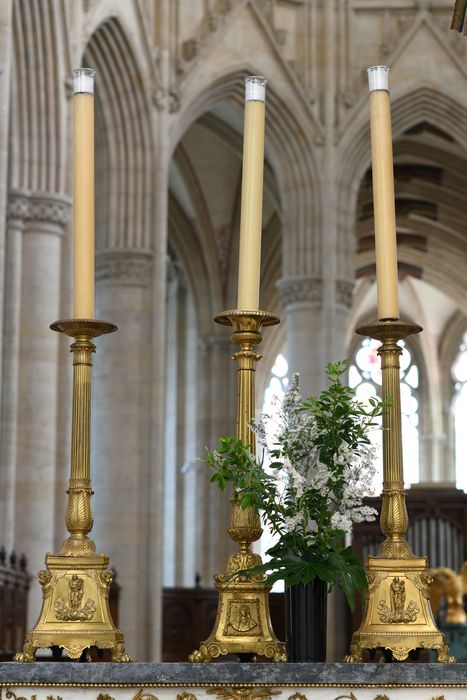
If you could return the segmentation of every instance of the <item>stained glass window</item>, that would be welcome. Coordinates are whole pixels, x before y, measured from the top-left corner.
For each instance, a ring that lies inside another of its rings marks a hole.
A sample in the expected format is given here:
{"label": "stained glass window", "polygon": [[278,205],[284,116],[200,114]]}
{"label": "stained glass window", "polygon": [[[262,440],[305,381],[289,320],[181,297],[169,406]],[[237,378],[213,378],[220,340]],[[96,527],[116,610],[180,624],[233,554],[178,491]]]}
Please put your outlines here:
{"label": "stained glass window", "polygon": [[[404,341],[398,341],[403,349],[400,361],[402,429],[404,470],[404,478],[406,486],[419,481],[419,371],[411,353]],[[353,362],[349,368],[349,385],[355,389],[357,399],[364,402],[373,397],[381,397],[382,376],[380,365],[380,359],[377,353],[380,342],[366,337],[357,349]],[[378,494],[382,487],[382,430],[378,428],[370,433],[371,442],[377,447],[378,460],[377,477],[375,483],[375,489]]]}
{"label": "stained glass window", "polygon": [[467,453],[467,432],[465,428],[467,412],[467,331],[463,337],[456,358],[451,367],[451,375],[454,382],[454,392],[453,408],[455,440],[455,456],[456,482],[458,488],[467,491],[467,471],[465,463],[465,456]]}

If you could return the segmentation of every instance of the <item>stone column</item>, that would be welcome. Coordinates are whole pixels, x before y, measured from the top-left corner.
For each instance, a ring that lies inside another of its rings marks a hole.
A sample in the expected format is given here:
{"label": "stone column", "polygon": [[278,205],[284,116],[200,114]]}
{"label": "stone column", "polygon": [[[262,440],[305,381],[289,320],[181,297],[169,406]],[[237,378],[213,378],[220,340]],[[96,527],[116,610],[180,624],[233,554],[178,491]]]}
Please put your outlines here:
{"label": "stone column", "polygon": [[164,495],[163,576],[163,585],[171,587],[178,585],[177,576],[178,551],[177,543],[184,534],[184,527],[177,528],[177,523],[183,515],[183,510],[177,499],[181,496],[178,492],[179,480],[178,476],[179,460],[178,440],[179,380],[180,349],[178,334],[178,328],[180,272],[178,265],[175,261],[169,260],[167,268],[165,353],[166,353],[165,394],[164,485]]}
{"label": "stone column", "polygon": [[301,393],[306,396],[320,392],[324,385],[323,369],[326,363],[324,326],[327,320],[323,316],[322,306],[323,300],[323,280],[318,277],[297,277],[279,280],[278,285],[282,298],[287,326],[287,340],[289,371],[290,376],[297,371],[300,375]]}
{"label": "stone column", "polygon": [[[62,238],[69,219],[70,202],[62,196],[46,193],[12,193],[9,210],[11,225],[9,230],[10,260],[8,299],[6,306],[8,317],[8,335],[5,339],[9,358],[5,369],[8,376],[7,391],[5,396],[7,421],[4,426],[10,478],[14,476],[14,514],[9,514],[14,525],[14,545],[25,552],[32,572],[42,569],[45,554],[53,549],[55,529],[55,483],[57,432],[58,335],[49,330],[49,324],[58,318],[60,306],[60,266]],[[34,623],[39,610],[41,595],[39,584],[33,583],[29,603],[29,622]]]}
{"label": "stone column", "polygon": [[178,342],[180,351],[177,393],[179,397],[177,443],[179,447],[179,455],[177,469],[177,499],[182,507],[179,517],[177,544],[177,580],[181,586],[194,586],[197,570],[197,544],[199,533],[199,500],[197,495],[200,470],[202,466],[197,460],[202,453],[197,437],[198,401],[200,377],[197,371],[198,363],[198,337],[197,316],[192,292],[182,278],[178,300],[179,307],[178,318]]}
{"label": "stone column", "polygon": [[17,456],[17,428],[20,331],[21,273],[22,251],[22,240],[29,201],[27,193],[17,191],[10,194],[8,205],[8,217],[6,223],[6,258],[8,263],[5,268],[5,288],[7,292],[5,297],[3,342],[2,423],[2,467],[0,473],[0,506],[1,528],[0,541],[9,552],[15,545],[15,498],[16,494],[15,479]]}
{"label": "stone column", "polygon": [[334,316],[332,330],[332,348],[330,348],[330,353],[328,361],[336,361],[348,358],[348,349],[346,344],[346,340],[349,323],[349,316],[353,298],[353,292],[355,284],[354,280],[338,279],[335,282],[334,309]]}
{"label": "stone column", "polygon": [[140,660],[147,658],[147,605],[149,596],[159,594],[153,588],[148,569],[148,546],[153,533],[149,532],[148,515],[152,506],[149,496],[149,431],[150,297],[149,286],[151,278],[153,257],[151,252],[134,250],[112,250],[98,253],[96,257],[97,308],[96,317],[117,323],[118,333],[96,340],[97,351],[94,361],[93,411],[92,420],[92,480],[95,491],[94,501],[95,523],[92,535],[98,551],[107,553],[110,557],[111,566],[115,567],[121,587],[119,624],[125,636],[126,648],[133,658]]}
{"label": "stone column", "polygon": [[[289,373],[300,372],[302,396],[316,395],[328,385],[324,372],[327,362],[343,359],[346,355],[345,340],[348,322],[348,315],[352,300],[353,283],[343,280],[335,280],[334,291],[330,286],[333,280],[327,280],[326,289],[331,290],[328,298],[324,299],[324,287],[322,279],[317,277],[299,277],[280,280],[278,284],[282,297],[287,325],[287,338]],[[328,659],[334,661],[344,657],[346,640],[342,633],[342,620],[346,619],[347,613],[345,598],[340,591],[336,591],[329,597],[327,630],[328,644]]]}
{"label": "stone column", "polygon": [[[0,339],[3,335],[4,331],[5,296],[8,268],[5,264],[6,258],[6,222],[8,202],[8,149],[10,145],[10,102],[11,68],[12,53],[11,49],[12,29],[12,0],[5,0],[0,6],[0,64],[1,68],[0,75],[0,220],[3,224],[0,228],[0,270],[4,272],[0,286]],[[0,367],[2,366],[3,346],[0,342]],[[0,396],[3,377],[3,372],[0,371]],[[6,529],[5,536],[8,537],[10,530]],[[6,545],[6,540],[0,540]],[[4,533],[0,532],[0,536]]]}
{"label": "stone column", "polygon": [[[200,456],[205,453],[205,447],[212,449],[217,448],[219,437],[223,435],[234,435],[236,416],[236,368],[230,357],[235,349],[230,339],[231,332],[220,328],[220,332],[201,339],[199,345],[198,373],[199,377],[199,415],[198,424]],[[234,544],[227,534],[230,516],[229,496],[210,483],[211,471],[201,463],[198,467],[199,536],[197,553],[198,571],[201,576],[202,586],[213,586],[213,575],[224,570],[228,555],[233,552]]]}

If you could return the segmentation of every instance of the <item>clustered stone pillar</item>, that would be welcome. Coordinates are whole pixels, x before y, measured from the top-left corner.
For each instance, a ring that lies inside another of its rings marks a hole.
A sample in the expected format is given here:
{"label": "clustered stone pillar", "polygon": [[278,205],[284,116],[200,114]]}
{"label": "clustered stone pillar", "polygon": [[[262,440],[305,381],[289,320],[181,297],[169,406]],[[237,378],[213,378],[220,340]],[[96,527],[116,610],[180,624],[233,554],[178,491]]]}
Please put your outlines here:
{"label": "clustered stone pillar", "polygon": [[[8,214],[7,268],[8,272],[4,345],[5,381],[3,392],[2,456],[4,477],[4,526],[12,543],[20,543],[28,559],[30,571],[35,572],[42,567],[45,553],[53,549],[56,534],[55,493],[57,442],[58,388],[58,337],[49,330],[49,324],[59,316],[60,302],[60,267],[62,239],[69,221],[70,203],[66,197],[49,193],[36,193],[13,191],[9,195]],[[41,592],[38,585],[33,584],[29,602],[31,622],[40,607]]]}
{"label": "clustered stone pillar", "polygon": [[152,252],[133,250],[111,250],[96,253],[96,317],[117,324],[119,330],[111,336],[97,339],[98,351],[94,363],[94,395],[92,409],[92,456],[91,465],[92,481],[95,489],[93,538],[99,552],[103,551],[108,555],[119,576],[121,591],[119,611],[119,625],[125,634],[126,646],[130,655],[139,660],[146,658],[148,646],[147,601],[152,587],[148,568],[149,552],[154,534],[148,531],[148,513],[152,506],[150,502],[149,423],[150,303],[150,286],[153,259]]}
{"label": "clustered stone pillar", "polygon": [[[295,372],[299,372],[302,395],[306,397],[319,394],[327,385],[325,374],[325,367],[329,362],[344,359],[346,355],[346,336],[348,329],[348,316],[352,301],[353,282],[339,279],[335,280],[334,298],[324,298],[324,287],[322,277],[287,277],[278,283],[283,302],[287,327],[287,340],[289,371],[290,376]],[[346,651],[346,642],[341,627],[346,615],[345,598],[339,591],[335,591],[330,598],[328,609],[328,658],[335,659],[342,658]]]}

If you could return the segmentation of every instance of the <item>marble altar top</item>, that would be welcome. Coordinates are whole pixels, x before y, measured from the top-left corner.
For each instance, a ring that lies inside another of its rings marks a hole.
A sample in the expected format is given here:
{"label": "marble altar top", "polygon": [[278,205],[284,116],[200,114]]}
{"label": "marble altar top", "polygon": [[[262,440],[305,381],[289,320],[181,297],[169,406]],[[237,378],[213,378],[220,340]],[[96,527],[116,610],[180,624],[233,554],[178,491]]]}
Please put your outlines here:
{"label": "marble altar top", "polygon": [[414,687],[466,687],[465,696],[467,700],[467,664],[417,663],[375,663],[355,664],[333,663],[262,663],[256,664],[219,662],[208,664],[134,662],[129,664],[106,663],[46,662],[25,663],[3,662],[0,666],[0,686],[25,686],[38,685],[63,686],[76,684],[94,686],[101,685],[168,687],[202,687],[224,685],[254,685],[312,687]]}

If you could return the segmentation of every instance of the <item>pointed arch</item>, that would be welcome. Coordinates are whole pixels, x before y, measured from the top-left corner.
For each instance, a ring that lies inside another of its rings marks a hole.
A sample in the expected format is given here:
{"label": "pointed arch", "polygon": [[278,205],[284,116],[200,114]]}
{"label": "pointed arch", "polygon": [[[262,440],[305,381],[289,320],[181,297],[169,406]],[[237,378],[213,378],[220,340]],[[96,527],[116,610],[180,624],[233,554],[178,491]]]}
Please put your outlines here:
{"label": "pointed arch", "polygon": [[[310,125],[302,121],[301,107],[295,109],[289,98],[280,95],[273,83],[268,85],[266,119],[266,158],[270,160],[279,185],[281,195],[284,229],[287,235],[287,246],[283,245],[283,276],[315,275],[321,270],[320,218],[320,181]],[[171,145],[172,151],[185,131],[204,113],[212,109],[221,102],[228,101],[239,111],[243,111],[244,99],[244,77],[261,72],[257,67],[249,67],[243,64],[200,85],[194,97],[183,104],[179,116],[172,126]]]}
{"label": "pointed arch", "polygon": [[[337,177],[338,229],[337,251],[339,276],[350,278],[354,277],[353,256],[355,248],[355,227],[358,190],[365,172],[371,164],[370,133],[367,98],[364,98],[351,118],[356,128],[349,128],[341,140],[339,161],[342,165]],[[403,93],[395,97],[392,102],[392,121],[394,141],[405,132],[423,120],[437,128],[441,125],[460,147],[465,148],[465,135],[467,128],[467,109],[454,98],[433,85],[425,85],[413,90],[406,87]]]}
{"label": "pointed arch", "polygon": [[154,150],[150,122],[150,108],[147,98],[148,93],[129,41],[121,24],[116,18],[110,18],[102,23],[93,34],[83,55],[83,65],[88,65],[96,69],[96,162],[97,166],[96,199],[96,245],[99,250],[112,248],[129,249],[148,249],[152,248],[151,235],[151,161]]}

